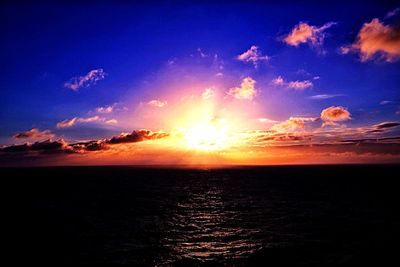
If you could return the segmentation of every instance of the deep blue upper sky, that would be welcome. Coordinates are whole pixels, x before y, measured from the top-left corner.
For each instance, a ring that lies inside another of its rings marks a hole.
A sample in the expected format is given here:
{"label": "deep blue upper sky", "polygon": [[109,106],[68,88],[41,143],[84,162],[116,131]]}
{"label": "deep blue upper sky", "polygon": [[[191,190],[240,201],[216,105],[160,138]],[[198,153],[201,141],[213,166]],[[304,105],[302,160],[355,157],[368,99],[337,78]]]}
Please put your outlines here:
{"label": "deep blue upper sky", "polygon": [[[2,144],[15,132],[35,128],[56,130],[57,122],[75,117],[87,117],[89,113],[99,107],[120,103],[123,107],[128,96],[137,102],[149,100],[148,95],[142,92],[143,85],[163,69],[169,60],[178,60],[197,53],[199,47],[205,54],[216,55],[226,63],[224,71],[239,76],[232,86],[245,76],[251,75],[263,91],[260,102],[275,108],[265,110],[267,117],[278,121],[294,116],[319,114],[322,109],[334,105],[346,106],[351,112],[355,124],[372,123],[398,120],[400,75],[398,62],[388,62],[376,60],[361,62],[357,54],[339,55],[338,48],[353,42],[363,24],[379,17],[385,24],[396,23],[396,18],[384,20],[385,15],[396,8],[396,4],[368,3],[351,3],[332,5],[312,5],[244,3],[224,4],[203,4],[137,5],[124,3],[112,4],[104,2],[100,4],[69,4],[3,5],[0,10],[2,39],[0,50],[2,68],[0,98],[0,139]],[[306,44],[295,47],[286,45],[279,39],[301,21],[320,27],[329,21],[338,23],[326,31],[323,49],[326,53],[320,53]],[[280,75],[287,80],[304,80],[319,76],[311,90],[282,95],[270,86],[270,81]],[[73,91],[64,87],[64,83],[74,77],[85,76],[90,70],[102,68],[107,74],[105,78],[89,88]],[[257,68],[236,61],[235,57],[249,49],[253,45],[258,46],[262,53],[271,57],[270,61]],[[309,100],[310,95],[339,94],[343,96],[323,100]],[[102,129],[90,129],[94,135],[102,135]],[[123,130],[129,130],[141,125],[133,125],[130,129],[124,125]],[[391,101],[381,106],[380,101]],[[153,98],[156,94],[157,88],[153,88]],[[285,100],[280,103],[279,97]]]}

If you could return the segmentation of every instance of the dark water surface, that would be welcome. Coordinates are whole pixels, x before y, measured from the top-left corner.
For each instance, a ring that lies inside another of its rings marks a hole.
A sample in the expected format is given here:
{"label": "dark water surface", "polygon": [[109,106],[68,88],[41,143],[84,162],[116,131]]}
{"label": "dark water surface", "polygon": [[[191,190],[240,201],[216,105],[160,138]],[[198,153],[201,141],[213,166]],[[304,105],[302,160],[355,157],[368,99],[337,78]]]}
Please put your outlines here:
{"label": "dark water surface", "polygon": [[6,204],[11,211],[11,226],[8,231],[12,235],[14,252],[18,255],[14,260],[57,264],[66,263],[123,263],[140,266],[272,266],[290,264],[309,266],[335,266],[341,264],[394,264],[392,260],[398,261],[400,229],[399,188],[399,166],[301,166],[199,170],[138,168],[132,167],[75,167],[2,169],[2,187],[5,192]]}

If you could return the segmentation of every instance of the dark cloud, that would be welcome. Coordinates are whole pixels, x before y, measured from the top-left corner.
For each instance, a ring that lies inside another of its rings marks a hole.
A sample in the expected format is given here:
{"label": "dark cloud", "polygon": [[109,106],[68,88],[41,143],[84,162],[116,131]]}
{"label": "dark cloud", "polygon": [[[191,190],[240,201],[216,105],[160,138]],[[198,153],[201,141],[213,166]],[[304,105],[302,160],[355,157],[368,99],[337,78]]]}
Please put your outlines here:
{"label": "dark cloud", "polygon": [[67,144],[64,140],[52,141],[49,139],[44,141],[38,142],[31,144],[27,143],[19,145],[12,145],[0,148],[0,152],[21,152],[32,152],[36,151],[40,153],[79,153],[87,151],[96,151],[108,149],[110,145],[125,143],[133,143],[142,141],[159,139],[168,136],[168,134],[163,132],[153,132],[149,130],[138,130],[131,133],[123,133],[116,137],[112,137],[111,139],[97,140]]}
{"label": "dark cloud", "polygon": [[383,129],[396,127],[400,125],[400,123],[398,122],[385,122],[381,123],[374,126],[378,129]]}
{"label": "dark cloud", "polygon": [[169,134],[162,132],[153,132],[149,130],[136,130],[138,131],[134,131],[131,133],[123,133],[118,136],[119,137],[114,137],[108,140],[106,140],[106,143],[111,144],[129,143],[134,142],[138,142],[147,140],[151,140],[158,139],[168,136]]}
{"label": "dark cloud", "polygon": [[1,148],[0,152],[27,152],[31,151],[46,152],[63,152],[63,151],[68,149],[68,147],[64,140],[60,139],[61,140],[55,141],[47,140],[39,142],[36,142],[32,144],[27,143],[20,145],[13,145]]}
{"label": "dark cloud", "polygon": [[381,122],[383,123],[376,124],[372,126],[371,127],[367,132],[368,133],[381,133],[391,131],[392,129],[397,127],[400,126],[400,123],[398,122]]}
{"label": "dark cloud", "polygon": [[49,130],[40,131],[39,129],[35,128],[32,129],[24,132],[19,132],[13,135],[14,138],[19,139],[27,139],[32,138],[30,139],[41,138],[50,138],[54,137],[54,134]]}

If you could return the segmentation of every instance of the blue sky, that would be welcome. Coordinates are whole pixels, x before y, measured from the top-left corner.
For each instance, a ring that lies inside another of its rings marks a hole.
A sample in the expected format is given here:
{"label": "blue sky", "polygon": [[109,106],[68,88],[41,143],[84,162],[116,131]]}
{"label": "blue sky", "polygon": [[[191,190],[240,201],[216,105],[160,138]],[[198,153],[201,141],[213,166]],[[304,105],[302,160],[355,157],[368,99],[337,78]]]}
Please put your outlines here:
{"label": "blue sky", "polygon": [[[222,91],[239,85],[246,76],[256,80],[259,116],[277,122],[283,122],[291,117],[316,117],[327,107],[345,107],[352,115],[346,122],[347,126],[358,127],[399,120],[400,97],[399,93],[400,75],[397,49],[385,54],[384,50],[372,51],[367,60],[362,60],[362,50],[352,47],[348,53],[341,52],[341,48],[355,44],[362,27],[376,18],[380,24],[398,33],[399,17],[395,4],[383,1],[324,5],[277,2],[270,4],[258,2],[235,2],[228,5],[211,3],[130,4],[126,2],[104,2],[49,4],[42,2],[35,4],[4,4],[1,9],[1,31],[3,35],[0,52],[2,62],[0,128],[0,144],[23,142],[12,137],[15,133],[35,129],[52,131],[53,136],[75,141],[112,136],[121,132],[141,128],[157,128],[157,124],[148,123],[142,118],[132,119],[144,103],[154,100],[169,102],[166,96],[180,80],[184,92],[186,83],[195,83],[204,88],[216,86]],[[313,44],[311,38],[292,46],[285,40],[302,22],[316,31],[318,42]],[[102,70],[104,76],[72,91],[65,83],[80,80],[93,70]],[[256,62],[237,59],[248,50],[256,45],[259,58]],[[290,82],[312,82],[311,87],[292,90]],[[57,127],[57,123],[77,117],[75,127]],[[102,107],[113,107],[112,114],[95,111]],[[279,76],[284,80],[280,85],[273,83]],[[398,37],[393,37],[393,44],[398,43]],[[98,116],[94,121],[86,119]]]}

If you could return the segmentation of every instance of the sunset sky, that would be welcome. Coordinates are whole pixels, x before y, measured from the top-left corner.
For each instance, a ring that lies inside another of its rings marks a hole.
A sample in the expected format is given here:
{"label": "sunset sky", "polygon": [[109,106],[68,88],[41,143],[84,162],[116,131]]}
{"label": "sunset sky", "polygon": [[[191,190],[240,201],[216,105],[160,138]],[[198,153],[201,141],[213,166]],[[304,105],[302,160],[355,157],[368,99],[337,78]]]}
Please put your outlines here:
{"label": "sunset sky", "polygon": [[5,4],[0,8],[2,40],[0,52],[2,63],[0,124],[0,165],[149,164],[268,164],[400,162],[400,6],[383,1],[330,5],[280,3],[271,4],[236,2],[232,4],[170,4],[136,5],[125,2],[109,3],[103,1],[97,4]]}

